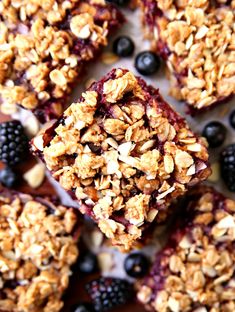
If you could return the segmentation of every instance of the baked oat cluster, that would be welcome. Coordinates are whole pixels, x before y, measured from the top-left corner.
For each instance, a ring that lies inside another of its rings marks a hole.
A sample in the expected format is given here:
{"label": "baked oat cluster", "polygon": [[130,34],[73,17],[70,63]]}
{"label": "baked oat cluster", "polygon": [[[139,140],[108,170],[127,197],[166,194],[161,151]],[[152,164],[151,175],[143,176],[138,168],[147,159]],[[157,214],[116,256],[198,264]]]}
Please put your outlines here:
{"label": "baked oat cluster", "polygon": [[26,109],[33,110],[42,121],[62,114],[62,107],[71,91],[72,86],[76,80],[81,78],[82,72],[85,64],[96,57],[101,47],[107,45],[107,37],[111,30],[117,28],[123,21],[123,17],[113,6],[106,4],[104,0],[50,0],[46,1],[32,0],[3,0],[0,4],[0,90],[2,105],[17,104]]}
{"label": "baked oat cluster", "polygon": [[0,192],[0,270],[1,274],[0,281],[0,310],[12,312],[55,312],[60,311],[63,305],[61,298],[65,290],[68,286],[69,278],[71,274],[70,266],[76,261],[78,254],[77,241],[78,233],[72,234],[76,230],[77,218],[75,212],[71,209],[59,205],[55,206],[52,202],[42,198],[32,198],[30,195]]}
{"label": "baked oat cluster", "polygon": [[111,239],[113,244],[127,250],[133,247],[137,240],[141,239],[143,230],[155,220],[159,222],[164,221],[169,214],[168,206],[171,201],[184,193],[189,186],[207,178],[210,172],[208,162],[208,154],[205,142],[191,131],[184,119],[177,114],[163,99],[157,90],[148,85],[141,79],[134,76],[131,72],[121,69],[115,69],[98,82],[94,83],[82,96],[78,102],[71,105],[54,125],[32,141],[32,147],[35,153],[43,159],[54,178],[81,204],[80,211],[90,216],[97,222],[100,229]]}
{"label": "baked oat cluster", "polygon": [[231,312],[235,311],[235,253],[234,249],[235,239],[235,201],[224,197],[212,189],[204,186],[200,189],[193,192],[189,197],[186,206],[186,213],[188,218],[181,218],[181,224],[171,235],[167,245],[161,252],[157,254],[154,264],[149,276],[145,278],[142,285],[139,287],[138,298],[148,309],[160,312],[178,312],[182,311],[199,312]]}
{"label": "baked oat cluster", "polygon": [[234,30],[235,16],[235,1],[215,0],[139,0],[143,10],[143,17],[147,35],[152,42],[154,48],[166,61],[170,73],[169,75],[171,82],[171,94],[178,99],[186,101],[192,114],[200,110],[204,110],[209,108],[213,105],[228,100],[235,92],[235,34]]}

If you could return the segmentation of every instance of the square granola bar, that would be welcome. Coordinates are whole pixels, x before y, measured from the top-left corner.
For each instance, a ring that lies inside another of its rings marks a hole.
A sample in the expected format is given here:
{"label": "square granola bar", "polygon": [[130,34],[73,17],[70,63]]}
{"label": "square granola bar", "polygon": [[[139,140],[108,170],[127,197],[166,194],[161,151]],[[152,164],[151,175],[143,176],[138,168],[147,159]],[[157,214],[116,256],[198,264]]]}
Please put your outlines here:
{"label": "square granola bar", "polygon": [[78,254],[77,242],[79,234],[77,223],[76,211],[53,202],[45,198],[37,197],[33,197],[29,195],[0,190],[0,271],[1,275],[0,280],[0,310],[12,312],[59,312],[64,304],[61,298],[69,283],[69,278],[72,273],[70,267],[76,261]]}
{"label": "square granola bar", "polygon": [[82,77],[84,66],[88,62],[96,58],[101,48],[107,44],[107,37],[110,32],[120,26],[124,21],[122,14],[114,7],[103,0],[49,0],[45,1],[25,0],[2,0],[0,4],[0,103],[5,104],[19,105],[26,109],[32,110],[41,121],[45,121],[60,115],[75,82]]}
{"label": "square granola bar", "polygon": [[187,102],[190,114],[206,110],[217,104],[227,101],[235,94],[235,34],[234,30],[235,16],[235,0],[225,0],[138,0],[143,12],[143,19],[147,37],[151,40],[153,48],[158,53],[165,59],[169,72],[169,76],[171,83],[171,94],[178,99]]}
{"label": "square granola bar", "polygon": [[139,287],[138,298],[145,305],[148,310],[160,312],[210,312],[231,312],[235,311],[235,208],[235,201],[224,197],[224,196],[211,188],[204,186],[191,192],[184,204],[184,216],[180,218],[178,226],[171,234],[167,244],[165,248],[157,254],[150,273]]}
{"label": "square granola bar", "polygon": [[147,85],[142,79],[134,76],[130,71],[122,69],[114,69],[98,82],[93,83],[77,102],[72,104],[64,113],[62,117],[50,128],[35,138],[32,142],[32,150],[43,159],[53,176],[80,204],[80,211],[90,216],[97,222],[100,229],[111,239],[113,244],[125,250],[133,248],[142,237],[142,233],[153,221],[162,222],[166,220],[170,212],[168,208],[171,201],[175,198],[184,194],[188,187],[207,178],[210,172],[208,161],[208,154],[205,141],[193,133],[184,119],[173,110],[164,100],[157,89]]}

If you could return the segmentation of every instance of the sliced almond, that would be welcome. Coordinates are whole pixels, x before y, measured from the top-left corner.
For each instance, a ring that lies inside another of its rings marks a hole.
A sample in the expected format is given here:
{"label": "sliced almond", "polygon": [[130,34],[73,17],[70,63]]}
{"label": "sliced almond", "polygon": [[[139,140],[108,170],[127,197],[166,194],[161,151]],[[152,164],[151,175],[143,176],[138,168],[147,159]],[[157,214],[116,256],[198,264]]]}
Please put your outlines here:
{"label": "sliced almond", "polygon": [[118,150],[120,154],[124,156],[128,156],[131,151],[132,151],[135,146],[136,145],[131,142],[126,142],[124,143],[120,145],[119,144]]}
{"label": "sliced almond", "polygon": [[179,312],[180,311],[180,307],[179,300],[178,302],[175,298],[171,297],[168,299],[168,305],[171,311],[175,312]]}
{"label": "sliced almond", "polygon": [[1,104],[0,109],[1,112],[6,115],[11,115],[17,112],[18,108],[17,105],[13,104],[10,104],[6,102],[5,102]]}
{"label": "sliced almond", "polygon": [[45,177],[45,165],[41,163],[39,163],[37,164],[23,175],[24,180],[28,183],[30,187],[34,188],[38,188],[43,182]]}
{"label": "sliced almond", "polygon": [[37,136],[35,135],[39,132],[40,126],[40,125],[36,117],[35,116],[31,116],[27,118],[24,123],[25,131],[27,135],[27,136],[31,138]]}
{"label": "sliced almond", "polygon": [[209,30],[209,28],[207,26],[203,25],[199,28],[199,29],[195,36],[195,39],[201,39],[206,35]]}
{"label": "sliced almond", "polygon": [[170,187],[168,190],[167,190],[156,197],[157,202],[158,201],[167,196],[167,195],[175,190],[175,186]]}
{"label": "sliced almond", "polygon": [[115,149],[119,148],[118,147],[118,143],[112,138],[110,137],[105,140],[107,144],[108,144],[114,148]]}
{"label": "sliced almond", "polygon": [[113,267],[114,263],[113,259],[113,255],[111,253],[103,252],[99,254],[97,256],[100,269],[102,273],[109,272],[110,272]]}
{"label": "sliced almond", "polygon": [[142,286],[140,290],[137,295],[138,300],[141,302],[146,304],[147,303],[151,300],[152,292],[151,288],[150,288],[147,286]]}
{"label": "sliced almond", "polygon": [[175,163],[178,167],[183,168],[189,168],[194,162],[192,156],[188,153],[184,151],[178,150],[176,152],[175,159]]}
{"label": "sliced almond", "polygon": [[166,172],[168,173],[172,173],[174,169],[174,163],[173,159],[171,155],[165,155],[164,158],[164,167]]}
{"label": "sliced almond", "polygon": [[214,163],[211,166],[211,168],[212,172],[208,179],[208,181],[212,182],[216,182],[219,181],[220,177],[220,166],[218,162]]}
{"label": "sliced almond", "polygon": [[93,248],[97,248],[101,246],[103,241],[104,237],[101,231],[97,230],[93,230],[95,231],[92,231],[91,235],[90,239],[91,237],[91,247]]}
{"label": "sliced almond", "polygon": [[190,248],[192,244],[188,236],[184,236],[180,242],[179,245],[182,249],[186,249]]}
{"label": "sliced almond", "polygon": [[158,210],[157,209],[153,209],[149,211],[147,215],[147,221],[149,222],[153,222],[156,217],[158,213]]}
{"label": "sliced almond", "polygon": [[219,229],[222,229],[235,228],[235,223],[234,218],[230,215],[227,216],[219,221],[217,224],[217,228]]}
{"label": "sliced almond", "polygon": [[37,150],[42,151],[43,151],[44,147],[44,144],[43,135],[40,135],[38,136],[33,139],[33,145]]}
{"label": "sliced almond", "polygon": [[191,144],[187,145],[187,150],[189,151],[196,152],[200,152],[202,148],[201,144],[197,143],[193,143],[195,144]]}
{"label": "sliced almond", "polygon": [[153,146],[156,141],[154,140],[150,140],[146,142],[140,147],[140,152],[144,152],[152,147],[153,147]]}

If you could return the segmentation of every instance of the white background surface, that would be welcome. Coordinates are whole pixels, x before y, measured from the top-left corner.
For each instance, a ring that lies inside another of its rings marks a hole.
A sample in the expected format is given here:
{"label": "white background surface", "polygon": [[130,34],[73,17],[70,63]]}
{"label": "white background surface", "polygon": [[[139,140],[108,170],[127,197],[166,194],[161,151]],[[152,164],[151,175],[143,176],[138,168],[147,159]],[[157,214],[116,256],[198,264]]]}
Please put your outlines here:
{"label": "white background surface", "polygon": [[[71,101],[77,101],[81,94],[85,89],[85,82],[91,78],[98,80],[113,68],[118,67],[126,68],[133,71],[135,74],[139,75],[134,67],[134,56],[141,51],[148,50],[150,46],[149,42],[144,40],[140,22],[140,14],[139,10],[133,11],[125,9],[123,11],[128,22],[112,39],[106,51],[112,52],[112,41],[119,35],[124,34],[132,38],[135,44],[135,51],[133,56],[129,58],[122,58],[116,63],[109,65],[104,64],[100,61],[90,65],[87,69],[86,77],[83,81],[74,91]],[[221,106],[205,114],[193,119],[189,116],[184,114],[185,107],[183,103],[178,102],[168,95],[169,83],[164,74],[164,65],[157,74],[144,78],[147,82],[160,90],[165,99],[179,112],[184,115],[194,131],[201,132],[206,123],[212,120],[218,120],[226,124],[228,131],[225,145],[235,142],[235,131],[230,127],[228,122],[229,112],[233,109],[235,109],[235,99],[229,103]],[[123,260],[126,255],[122,255],[113,248],[102,247],[101,250],[112,254],[115,265],[111,271],[103,272],[106,275],[111,275],[121,277],[125,275],[123,268]],[[76,205],[69,197],[59,186],[56,182],[53,182],[63,203],[69,205]],[[159,247],[161,242],[156,240],[153,245],[145,247],[143,251],[152,255]],[[219,181],[213,184],[218,190],[227,195],[235,198],[235,193],[234,195],[226,191],[226,189],[221,181]],[[211,161],[213,164],[218,158],[220,149],[215,149],[210,151]],[[26,115],[25,111],[20,117],[24,119]],[[96,250],[96,252],[100,252],[100,250]]]}

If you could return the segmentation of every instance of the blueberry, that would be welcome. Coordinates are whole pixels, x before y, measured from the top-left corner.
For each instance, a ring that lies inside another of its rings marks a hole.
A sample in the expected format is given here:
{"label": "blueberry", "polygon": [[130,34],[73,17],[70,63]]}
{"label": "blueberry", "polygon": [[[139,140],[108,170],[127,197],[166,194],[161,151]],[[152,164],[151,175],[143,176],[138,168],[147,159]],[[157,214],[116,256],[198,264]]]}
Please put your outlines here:
{"label": "blueberry", "polygon": [[150,51],[146,51],[139,53],[136,57],[135,62],[135,66],[139,73],[143,75],[149,75],[153,74],[159,70],[161,62],[160,59],[160,57],[156,54]]}
{"label": "blueberry", "polygon": [[91,304],[87,303],[81,303],[76,305],[72,308],[71,312],[93,312],[93,308]]}
{"label": "blueberry", "polygon": [[235,111],[234,109],[231,113],[229,118],[230,124],[232,127],[233,128],[235,129]]}
{"label": "blueberry", "polygon": [[105,1],[113,4],[114,4],[118,6],[124,6],[129,5],[127,4],[131,1],[129,0],[107,0]]}
{"label": "blueberry", "polygon": [[0,171],[0,182],[5,186],[9,188],[10,188],[14,187],[17,183],[18,181],[18,177],[17,175],[11,168],[7,167],[1,170]]}
{"label": "blueberry", "polygon": [[228,146],[224,148],[225,149],[221,152],[220,159],[221,175],[224,182],[227,187],[231,192],[235,192],[235,144],[232,144]]}
{"label": "blueberry", "polygon": [[88,253],[83,254],[79,257],[78,264],[79,271],[84,274],[91,274],[97,272],[98,268],[97,257],[92,253],[88,252]]}
{"label": "blueberry", "polygon": [[221,146],[225,140],[227,131],[226,127],[221,123],[217,121],[213,121],[209,123],[204,127],[202,134],[207,140],[208,141],[209,147],[215,148]]}
{"label": "blueberry", "polygon": [[132,254],[131,254],[125,259],[124,266],[126,273],[130,276],[135,278],[139,278],[144,276],[147,274],[149,267],[149,261],[147,257],[144,254],[140,253],[134,253]]}
{"label": "blueberry", "polygon": [[124,36],[120,36],[114,41],[113,46],[113,52],[117,55],[121,57],[127,57],[132,55],[134,51],[134,44],[130,37]]}

